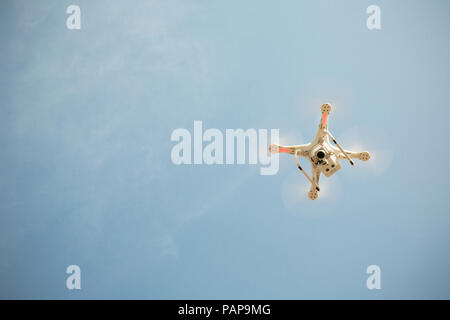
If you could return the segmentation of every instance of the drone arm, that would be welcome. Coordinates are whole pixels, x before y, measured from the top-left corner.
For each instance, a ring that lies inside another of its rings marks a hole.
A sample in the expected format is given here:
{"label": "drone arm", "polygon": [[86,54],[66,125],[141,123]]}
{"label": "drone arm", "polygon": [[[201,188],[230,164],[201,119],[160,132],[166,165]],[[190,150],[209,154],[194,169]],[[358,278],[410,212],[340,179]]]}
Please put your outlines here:
{"label": "drone arm", "polygon": [[317,186],[319,185],[319,181],[321,173],[321,171],[316,167],[318,166],[314,166],[313,171],[313,180]]}
{"label": "drone arm", "polygon": [[315,187],[317,191],[320,191],[320,189],[315,181],[316,180],[311,179],[309,175],[304,171],[300,164],[298,157],[297,152],[295,152],[294,155],[296,163],[298,168],[311,183]]}
{"label": "drone arm", "polygon": [[[353,158],[358,158],[359,152],[356,152],[348,150],[344,150],[344,152],[348,157]],[[344,154],[341,153],[337,156],[340,158],[346,158]]]}
{"label": "drone arm", "polygon": [[294,154],[301,153],[306,150],[309,145],[310,144],[296,145],[284,146],[273,144],[269,146],[269,152],[274,153],[283,153]]}
{"label": "drone arm", "polygon": [[333,142],[339,149],[345,158],[349,161],[351,165],[354,165],[354,163],[347,154],[337,141],[335,139],[329,131],[327,130],[326,132],[329,137],[330,137]]}
{"label": "drone arm", "polygon": [[328,126],[328,117],[331,111],[331,105],[327,103],[326,103],[321,106],[322,117],[321,115],[321,121],[318,128],[327,130]]}
{"label": "drone arm", "polygon": [[366,161],[370,159],[370,153],[366,151],[358,152],[356,152],[348,150],[344,150],[345,154],[340,153],[339,152],[338,157],[342,159],[346,158],[345,155],[346,155],[351,158],[354,159],[358,159],[364,161]]}

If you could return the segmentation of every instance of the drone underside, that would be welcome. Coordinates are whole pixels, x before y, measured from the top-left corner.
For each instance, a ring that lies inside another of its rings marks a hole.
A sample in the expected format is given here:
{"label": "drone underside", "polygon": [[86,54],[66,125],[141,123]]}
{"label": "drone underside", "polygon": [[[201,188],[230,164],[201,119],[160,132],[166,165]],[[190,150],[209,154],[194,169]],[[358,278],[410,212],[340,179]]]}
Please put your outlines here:
{"label": "drone underside", "polygon": [[[331,134],[328,130],[328,117],[331,111],[331,106],[328,102],[321,106],[322,118],[316,135],[311,143],[301,145],[281,146],[273,144],[269,146],[269,151],[273,153],[286,153],[294,155],[297,166],[299,169],[311,183],[311,187],[308,195],[311,200],[315,200],[318,196],[319,189],[319,180],[322,173],[327,177],[329,177],[336,173],[341,167],[339,159],[347,159],[351,165],[355,165],[352,159],[358,159],[362,161],[366,161],[370,159],[370,155],[368,151],[357,152],[344,150]],[[312,178],[305,172],[301,166],[298,157],[306,157],[310,161],[312,170]],[[331,138],[335,146],[330,143]]]}

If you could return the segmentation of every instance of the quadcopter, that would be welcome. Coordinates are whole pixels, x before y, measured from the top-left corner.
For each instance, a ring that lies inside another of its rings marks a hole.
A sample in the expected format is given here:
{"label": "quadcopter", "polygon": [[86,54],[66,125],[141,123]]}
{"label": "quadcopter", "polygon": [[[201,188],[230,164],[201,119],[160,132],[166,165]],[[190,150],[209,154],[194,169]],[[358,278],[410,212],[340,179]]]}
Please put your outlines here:
{"label": "quadcopter", "polygon": [[[356,152],[344,150],[328,130],[328,117],[331,111],[331,106],[328,102],[321,106],[322,116],[318,131],[313,141],[307,144],[287,146],[281,146],[273,144],[269,146],[269,152],[274,153],[286,153],[294,155],[296,163],[298,168],[311,183],[311,187],[308,196],[311,200],[315,200],[318,196],[319,189],[319,179],[322,172],[327,178],[336,173],[341,167],[338,159],[346,159],[353,167],[354,163],[351,159],[358,159],[362,161],[366,161],[370,159],[370,155],[368,151]],[[312,170],[312,178],[305,172],[301,166],[298,158],[299,156],[307,158],[310,161]],[[336,146],[336,147],[331,144],[329,140],[330,138]]]}

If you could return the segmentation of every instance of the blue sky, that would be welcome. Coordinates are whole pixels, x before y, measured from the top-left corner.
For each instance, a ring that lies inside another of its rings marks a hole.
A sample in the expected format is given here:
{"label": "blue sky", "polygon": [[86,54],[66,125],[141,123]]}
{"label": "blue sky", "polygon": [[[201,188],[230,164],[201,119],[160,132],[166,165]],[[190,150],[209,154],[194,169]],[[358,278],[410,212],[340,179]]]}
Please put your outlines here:
{"label": "blue sky", "polygon": [[[449,214],[447,148],[449,108],[450,5],[447,1],[182,1],[2,1],[0,13],[0,113],[0,298],[14,298],[237,299],[385,299],[450,298]],[[343,168],[330,179],[322,178],[323,195],[313,202],[307,199],[305,181],[288,155],[282,155],[278,175],[261,177],[258,165],[175,166],[170,160],[172,131],[178,128],[192,129],[194,120],[202,120],[205,128],[279,128],[282,141],[291,144],[305,143],[314,137],[320,117],[320,104],[329,101],[335,106],[330,118],[330,130],[345,147],[371,151],[372,160],[352,167],[342,161]],[[66,290],[67,265],[79,264],[82,274],[82,290]],[[381,6],[381,30],[371,31],[366,28],[366,8],[373,3]],[[81,7],[81,30],[66,29],[66,8],[73,3]],[[373,263],[381,267],[381,290],[366,289],[366,268]]]}

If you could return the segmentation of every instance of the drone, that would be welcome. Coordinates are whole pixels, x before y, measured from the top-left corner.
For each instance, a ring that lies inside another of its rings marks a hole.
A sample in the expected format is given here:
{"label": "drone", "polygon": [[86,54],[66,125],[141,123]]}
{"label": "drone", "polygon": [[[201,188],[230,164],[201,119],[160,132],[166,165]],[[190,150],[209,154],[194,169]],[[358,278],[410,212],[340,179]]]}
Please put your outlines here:
{"label": "drone", "polygon": [[[298,168],[309,181],[311,183],[311,187],[308,193],[308,197],[312,200],[317,199],[319,190],[319,179],[322,172],[328,178],[337,172],[341,167],[338,159],[346,159],[353,167],[354,163],[351,159],[358,159],[362,161],[367,161],[371,158],[368,151],[357,152],[344,150],[328,130],[328,117],[332,108],[330,103],[324,103],[321,107],[321,121],[316,135],[312,142],[307,144],[299,145],[284,146],[272,144],[269,147],[269,152],[274,153],[286,153],[294,155],[295,160]],[[311,162],[312,178],[307,174],[301,166],[299,160],[299,156],[307,158]],[[336,147],[331,144],[329,139],[331,139]]]}

